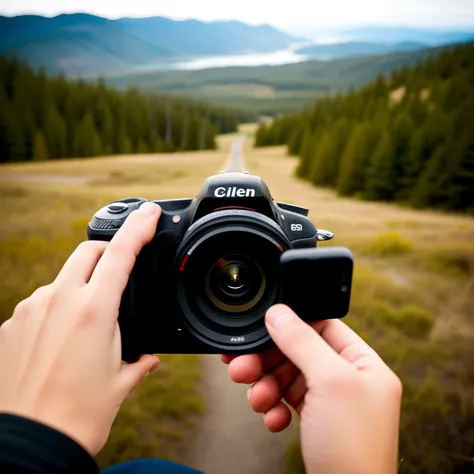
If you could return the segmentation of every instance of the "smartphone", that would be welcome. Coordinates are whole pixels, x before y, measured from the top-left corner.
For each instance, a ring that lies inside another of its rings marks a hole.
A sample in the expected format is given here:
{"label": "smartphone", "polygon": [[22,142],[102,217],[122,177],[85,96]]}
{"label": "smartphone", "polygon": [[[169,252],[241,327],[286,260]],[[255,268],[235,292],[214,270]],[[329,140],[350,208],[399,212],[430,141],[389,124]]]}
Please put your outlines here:
{"label": "smartphone", "polygon": [[280,258],[280,284],[279,301],[291,307],[303,320],[308,321],[342,318],[349,313],[353,268],[353,256],[349,249],[342,247],[328,247],[324,248],[296,249],[285,251]]}

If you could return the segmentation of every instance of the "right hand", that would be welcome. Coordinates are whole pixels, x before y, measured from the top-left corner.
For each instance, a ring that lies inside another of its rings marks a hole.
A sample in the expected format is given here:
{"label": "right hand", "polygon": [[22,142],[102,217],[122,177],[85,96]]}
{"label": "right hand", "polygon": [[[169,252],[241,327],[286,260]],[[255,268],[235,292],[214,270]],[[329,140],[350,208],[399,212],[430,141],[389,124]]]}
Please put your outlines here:
{"label": "right hand", "polygon": [[264,413],[264,421],[269,431],[275,432],[284,430],[291,422],[291,413],[284,400],[300,414],[301,447],[307,474],[393,474],[397,473],[398,437],[402,387],[401,382],[371,347],[340,320],[329,320],[306,324],[288,306],[276,305],[267,311],[266,320],[267,328],[277,347],[264,353],[239,356],[223,356],[223,361],[229,364],[229,374],[234,382],[254,384],[248,393],[250,406],[258,413]]}

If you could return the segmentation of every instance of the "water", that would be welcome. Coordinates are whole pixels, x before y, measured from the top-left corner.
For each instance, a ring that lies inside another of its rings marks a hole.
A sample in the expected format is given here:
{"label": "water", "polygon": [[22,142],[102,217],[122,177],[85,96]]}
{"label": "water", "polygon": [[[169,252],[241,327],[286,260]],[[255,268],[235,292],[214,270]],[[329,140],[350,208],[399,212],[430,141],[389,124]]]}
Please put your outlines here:
{"label": "water", "polygon": [[309,56],[296,53],[296,50],[307,45],[309,43],[299,43],[293,45],[286,49],[267,53],[252,53],[216,56],[208,56],[192,59],[187,61],[155,63],[137,66],[135,69],[139,71],[162,70],[166,69],[171,70],[195,70],[220,67],[243,66],[280,65],[302,62],[308,60]]}

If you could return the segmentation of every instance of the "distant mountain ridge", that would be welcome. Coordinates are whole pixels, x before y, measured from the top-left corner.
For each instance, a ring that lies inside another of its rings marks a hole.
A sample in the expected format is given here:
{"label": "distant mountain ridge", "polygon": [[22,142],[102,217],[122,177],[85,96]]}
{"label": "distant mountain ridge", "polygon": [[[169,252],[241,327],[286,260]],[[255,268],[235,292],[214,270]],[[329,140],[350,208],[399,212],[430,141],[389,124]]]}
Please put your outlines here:
{"label": "distant mountain ridge", "polygon": [[366,26],[364,27],[346,29],[340,33],[353,40],[368,42],[387,43],[410,42],[415,42],[422,43],[428,46],[439,46],[447,44],[470,42],[474,40],[474,28],[455,28],[457,29],[418,27],[390,26]]}
{"label": "distant mountain ridge", "polygon": [[193,20],[177,21],[162,17],[108,19],[92,15],[79,13],[61,15],[51,18],[33,15],[10,17],[0,16],[0,54],[6,55],[14,53],[25,59],[34,67],[44,66],[49,72],[62,72],[75,76],[106,74],[119,71],[150,62],[180,60],[205,55],[236,54],[249,52],[269,52],[285,48],[299,39],[268,25],[253,26],[237,21],[226,21],[204,22]]}
{"label": "distant mountain ridge", "polygon": [[424,43],[414,42],[379,43],[356,41],[349,41],[340,43],[326,44],[317,44],[308,46],[301,48],[296,51],[298,53],[321,58],[328,57],[332,59],[337,58],[343,58],[359,56],[376,55],[398,52],[404,52],[420,50],[427,47]]}

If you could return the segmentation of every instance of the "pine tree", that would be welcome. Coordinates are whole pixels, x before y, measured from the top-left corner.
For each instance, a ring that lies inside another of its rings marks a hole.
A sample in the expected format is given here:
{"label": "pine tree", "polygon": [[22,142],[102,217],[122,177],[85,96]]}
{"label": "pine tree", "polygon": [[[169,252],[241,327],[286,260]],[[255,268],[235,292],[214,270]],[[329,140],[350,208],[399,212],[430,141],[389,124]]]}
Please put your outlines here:
{"label": "pine tree", "polygon": [[424,131],[422,128],[413,130],[405,159],[403,163],[403,175],[401,183],[401,189],[399,193],[400,199],[404,200],[410,197],[415,186],[421,174],[428,157],[425,156],[426,142],[426,136]]}
{"label": "pine tree", "polygon": [[125,154],[130,154],[134,151],[132,149],[132,145],[131,141],[128,136],[124,136],[123,138],[122,153]]}
{"label": "pine tree", "polygon": [[413,192],[411,198],[411,203],[416,207],[448,207],[445,200],[450,196],[448,191],[449,183],[448,171],[449,167],[449,155],[444,146],[441,146],[434,151],[429,161],[426,169],[417,183],[416,187]]}
{"label": "pine tree", "polygon": [[76,130],[74,138],[74,148],[75,156],[80,157],[91,157],[100,155],[102,152],[100,138],[93,122],[92,115],[88,112],[76,127]]}
{"label": "pine tree", "polygon": [[158,136],[155,141],[154,148],[154,152],[157,153],[161,153],[164,151],[165,147],[165,145],[161,137]]}
{"label": "pine tree", "polygon": [[187,114],[185,110],[182,116],[184,116],[181,135],[180,149],[184,152],[187,148],[188,144],[188,121],[189,119]]}
{"label": "pine tree", "polygon": [[113,154],[113,121],[111,112],[108,104],[104,98],[98,103],[98,122],[97,127],[103,148],[104,154]]}
{"label": "pine tree", "polygon": [[474,211],[474,134],[468,132],[458,140],[452,147],[452,152],[449,161],[452,172],[449,178],[450,179],[448,192],[449,198],[449,207],[454,209]]}
{"label": "pine tree", "polygon": [[334,162],[337,158],[336,151],[330,131],[326,131],[323,135],[319,144],[315,151],[312,159],[311,176],[311,182],[316,185],[324,186],[330,184],[331,173],[334,166]]}
{"label": "pine tree", "polygon": [[1,111],[0,118],[0,146],[2,150],[0,160],[4,162],[21,161],[25,160],[27,151],[23,132],[17,116],[9,103],[5,102]]}
{"label": "pine tree", "polygon": [[352,132],[342,156],[337,183],[337,190],[339,194],[350,196],[360,191],[364,188],[363,177],[366,169],[365,164],[367,163],[369,154],[367,135],[368,135],[368,124],[363,124],[355,127]]}
{"label": "pine tree", "polygon": [[415,126],[409,115],[405,112],[401,112],[396,117],[391,127],[391,134],[393,149],[394,163],[393,184],[396,190],[396,196],[402,200],[407,195],[404,189],[404,185],[406,178],[412,171],[410,168],[410,141],[412,133],[414,132]]}
{"label": "pine tree", "polygon": [[48,159],[48,153],[47,149],[46,142],[42,133],[41,132],[37,132],[35,136],[33,152],[33,160],[36,161],[43,161],[47,159]]}
{"label": "pine tree", "polygon": [[148,147],[144,141],[142,140],[140,140],[137,149],[137,153],[140,154],[145,154],[149,153],[149,151]]}
{"label": "pine tree", "polygon": [[298,168],[297,166],[296,174],[301,177],[305,178],[308,176],[311,164],[311,159],[313,147],[313,136],[309,127],[306,127],[302,135],[303,136],[301,145],[300,150],[300,162]]}
{"label": "pine tree", "polygon": [[261,123],[258,128],[255,135],[255,141],[254,146],[258,148],[258,147],[262,147],[267,146],[266,133],[267,135],[267,128],[265,124]]}
{"label": "pine tree", "polygon": [[394,157],[392,141],[388,132],[384,132],[377,146],[371,159],[367,173],[367,178],[364,193],[368,199],[379,200],[391,200],[396,190],[395,186],[394,167]]}
{"label": "pine tree", "polygon": [[47,109],[44,127],[44,139],[45,137],[48,153],[51,158],[62,158],[66,156],[66,143],[67,135],[65,123],[59,113],[55,104],[51,101],[49,104]]}
{"label": "pine tree", "polygon": [[302,129],[298,127],[295,127],[292,132],[288,143],[288,154],[291,156],[296,156],[300,153],[302,142]]}

